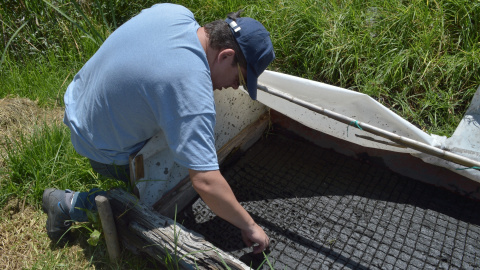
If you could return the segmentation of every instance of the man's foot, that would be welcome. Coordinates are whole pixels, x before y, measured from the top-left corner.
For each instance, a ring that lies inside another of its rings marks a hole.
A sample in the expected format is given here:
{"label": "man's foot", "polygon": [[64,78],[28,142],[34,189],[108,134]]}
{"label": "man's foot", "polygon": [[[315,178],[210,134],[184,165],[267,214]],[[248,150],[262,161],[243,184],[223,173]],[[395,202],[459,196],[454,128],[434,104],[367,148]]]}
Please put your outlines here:
{"label": "man's foot", "polygon": [[72,221],[70,217],[69,212],[71,205],[70,201],[73,195],[73,192],[69,190],[60,190],[52,188],[44,190],[42,201],[42,207],[44,212],[48,215],[46,224],[47,234],[50,239],[56,244],[64,245],[69,240],[69,229],[72,225]]}

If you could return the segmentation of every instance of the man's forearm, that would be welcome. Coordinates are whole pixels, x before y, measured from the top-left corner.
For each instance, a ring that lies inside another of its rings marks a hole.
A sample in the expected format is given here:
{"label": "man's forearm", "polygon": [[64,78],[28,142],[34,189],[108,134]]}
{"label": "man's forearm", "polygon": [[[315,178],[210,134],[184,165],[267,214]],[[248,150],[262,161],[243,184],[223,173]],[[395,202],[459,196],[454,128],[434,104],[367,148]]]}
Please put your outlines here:
{"label": "man's forearm", "polygon": [[248,213],[239,203],[229,185],[225,179],[218,170],[216,171],[198,171],[190,170],[190,176],[193,186],[200,196],[215,214],[229,222],[235,226],[243,230],[247,230],[251,227],[256,225],[254,221]]}
{"label": "man's forearm", "polygon": [[249,246],[256,244],[253,248],[253,253],[257,254],[265,250],[269,244],[269,239],[261,227],[257,225],[248,213],[239,203],[235,197],[228,183],[218,170],[216,171],[204,171],[206,172],[190,170],[190,178],[195,189],[200,195],[205,202],[215,214],[229,222],[240,229],[242,232],[242,238],[246,245]]}

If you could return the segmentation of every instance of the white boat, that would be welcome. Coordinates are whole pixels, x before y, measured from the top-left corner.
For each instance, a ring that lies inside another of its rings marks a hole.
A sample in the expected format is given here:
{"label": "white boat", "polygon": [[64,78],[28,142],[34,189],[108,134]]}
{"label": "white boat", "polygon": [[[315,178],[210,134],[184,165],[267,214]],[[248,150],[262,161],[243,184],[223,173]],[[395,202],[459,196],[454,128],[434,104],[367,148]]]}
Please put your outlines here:
{"label": "white boat", "polygon": [[[367,95],[322,83],[272,71],[265,71],[259,78],[258,101],[252,101],[245,91],[229,89],[215,92],[217,123],[215,130],[216,147],[219,152],[219,163],[223,160],[230,151],[240,146],[244,150],[259,138],[267,127],[266,122],[287,122],[300,124],[292,131],[325,148],[331,148],[340,153],[350,156],[366,155],[381,159],[391,170],[414,179],[450,189],[476,199],[480,198],[478,187],[480,183],[480,100],[480,89],[475,95],[470,106],[454,134],[449,138],[426,133],[393,112]],[[163,134],[158,134],[131,160],[132,178],[136,183],[141,201],[148,205],[154,205],[169,191],[188,176],[188,170],[175,164],[162,138]],[[266,115],[270,119],[263,119],[263,123],[255,127],[256,133],[247,135],[248,144],[243,145],[243,141],[233,140],[246,128]],[[307,134],[306,129],[311,129],[318,132]],[[448,169],[452,174],[444,173],[444,169]]]}
{"label": "white boat", "polygon": [[[470,106],[454,134],[449,138],[427,134],[376,101],[369,96],[345,89],[272,71],[265,71],[259,79],[258,101],[252,101],[245,91],[229,89],[215,92],[217,119],[215,137],[219,164],[232,153],[246,151],[274,125],[279,126],[323,148],[332,149],[345,156],[362,159],[366,157],[378,161],[396,173],[432,185],[453,191],[474,200],[480,199],[480,89],[476,93]],[[211,265],[222,268],[226,262],[231,269],[250,269],[236,257],[215,247],[201,236],[175,223],[172,219],[198,196],[191,185],[188,176],[188,170],[173,163],[167,146],[161,142],[163,134],[159,134],[148,142],[142,150],[131,158],[131,180],[136,188],[139,199],[114,191],[110,193],[117,226],[124,243],[128,243],[158,259],[160,253],[167,251],[182,259],[181,268],[209,269]],[[424,246],[423,239],[446,250],[451,232],[461,238],[454,240],[469,250],[460,264],[469,267],[477,262],[469,257],[479,241],[469,239],[467,244],[463,232],[476,238],[480,225],[475,221],[470,225],[462,220],[451,218],[455,223],[448,222],[449,231],[440,240],[427,238],[437,236],[431,232],[429,227],[439,227],[426,218],[424,223],[408,219],[404,221],[426,230],[419,238],[418,246]],[[306,241],[315,251],[324,250],[323,258],[328,260],[336,241],[334,237],[325,243]],[[435,248],[426,246],[426,250],[405,251],[400,255],[414,260],[423,253],[438,254]],[[382,230],[394,225],[387,222],[384,228],[377,227],[380,231],[370,231],[370,236],[362,236],[371,243],[375,243],[377,236],[383,239]],[[350,263],[362,263],[364,258],[343,256],[342,249],[335,257],[344,260],[339,265]],[[431,258],[438,266],[444,263],[456,268],[457,262],[451,261],[449,255],[442,255],[438,258]],[[407,243],[401,231],[408,231],[409,227],[400,230],[395,226],[391,234],[402,242]],[[438,222],[443,222],[440,217],[450,220],[448,215],[429,210]],[[308,197],[292,199],[308,203]],[[338,200],[355,198],[355,194],[351,194]],[[393,209],[397,202],[393,200],[387,208]],[[376,198],[362,198],[358,200],[371,200],[377,204]],[[399,254],[394,246],[390,255]],[[347,225],[340,230],[352,232]],[[373,258],[364,262],[374,265]],[[370,258],[381,254],[369,253]],[[392,224],[394,218],[401,219],[390,214]],[[288,197],[273,198],[280,201]],[[410,209],[417,209],[415,204]],[[365,245],[358,241],[359,246]],[[389,202],[377,203],[383,205]]]}

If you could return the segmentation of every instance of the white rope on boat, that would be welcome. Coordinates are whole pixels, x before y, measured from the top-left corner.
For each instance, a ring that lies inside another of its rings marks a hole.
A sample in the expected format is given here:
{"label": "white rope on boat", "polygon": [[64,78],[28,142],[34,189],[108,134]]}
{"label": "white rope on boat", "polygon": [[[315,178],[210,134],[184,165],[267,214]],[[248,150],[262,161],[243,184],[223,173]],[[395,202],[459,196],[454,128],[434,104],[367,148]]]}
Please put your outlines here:
{"label": "white rope on boat", "polygon": [[374,134],[410,148],[445,160],[450,161],[468,168],[480,169],[480,162],[430,145],[410,139],[365,123],[359,122],[352,118],[346,116],[323,108],[292,96],[283,92],[260,85],[258,85],[258,89],[270,94],[286,100],[310,110],[340,122],[360,128],[365,131]]}

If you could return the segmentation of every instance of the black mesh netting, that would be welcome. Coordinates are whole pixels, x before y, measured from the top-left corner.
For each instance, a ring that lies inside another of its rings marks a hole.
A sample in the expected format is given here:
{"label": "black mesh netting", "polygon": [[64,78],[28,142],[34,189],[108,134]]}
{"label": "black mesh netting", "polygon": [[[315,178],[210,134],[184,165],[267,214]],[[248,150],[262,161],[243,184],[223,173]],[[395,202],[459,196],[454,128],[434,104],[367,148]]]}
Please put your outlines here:
{"label": "black mesh netting", "polygon": [[[399,175],[382,166],[344,156],[302,141],[275,134],[258,142],[236,162],[221,170],[229,182],[238,200],[270,237],[271,242],[268,259],[274,269],[480,269],[480,203],[432,186]],[[263,261],[263,256],[253,256],[250,249],[243,244],[239,230],[214,215],[200,198],[180,214],[176,219],[188,228],[200,233],[218,247],[256,268]],[[270,269],[266,262],[260,269]]]}

